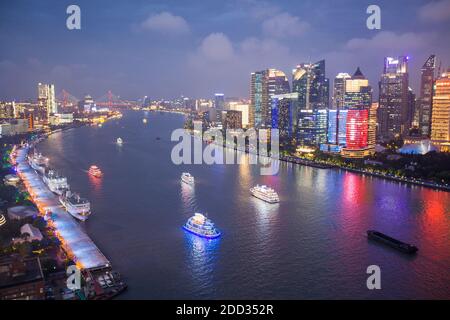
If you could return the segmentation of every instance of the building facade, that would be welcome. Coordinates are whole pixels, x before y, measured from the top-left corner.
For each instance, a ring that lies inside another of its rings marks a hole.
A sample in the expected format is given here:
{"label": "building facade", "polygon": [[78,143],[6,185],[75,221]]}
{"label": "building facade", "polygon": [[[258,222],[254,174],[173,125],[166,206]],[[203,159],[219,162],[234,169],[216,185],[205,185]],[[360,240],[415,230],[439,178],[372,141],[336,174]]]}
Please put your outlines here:
{"label": "building facade", "polygon": [[327,113],[329,105],[329,81],[325,76],[325,59],[313,64],[300,64],[293,70],[292,91],[298,94],[297,117],[297,145],[304,146],[317,147],[321,144],[327,141],[328,114]]}
{"label": "building facade", "polygon": [[289,82],[284,72],[276,69],[269,69],[261,71],[255,72],[251,74],[251,89],[250,96],[251,100],[250,107],[250,126],[258,129],[263,128],[270,128],[271,124],[271,100],[272,96],[280,94],[289,93],[290,89]]}
{"label": "building facade", "polygon": [[407,134],[409,127],[408,123],[410,118],[408,86],[409,85],[408,66],[408,57],[404,56],[398,57],[386,57],[384,63],[384,67],[379,86],[379,107],[378,111],[379,131],[379,138],[385,140],[389,140]]}
{"label": "building facade", "polygon": [[442,74],[440,78],[435,81],[434,90],[432,110],[431,133],[431,141],[437,146],[440,151],[450,152],[450,69],[446,73]]}
{"label": "building facade", "polygon": [[435,55],[431,55],[426,61],[421,70],[421,77],[420,94],[418,104],[418,109],[419,124],[418,122],[420,133],[424,136],[430,136],[431,132],[432,103],[433,93],[434,76],[435,72],[436,59]]}
{"label": "building facade", "polygon": [[57,107],[55,93],[55,88],[53,84],[48,84],[38,83],[38,102],[39,108],[41,112],[41,118],[48,119],[51,114],[57,113]]}

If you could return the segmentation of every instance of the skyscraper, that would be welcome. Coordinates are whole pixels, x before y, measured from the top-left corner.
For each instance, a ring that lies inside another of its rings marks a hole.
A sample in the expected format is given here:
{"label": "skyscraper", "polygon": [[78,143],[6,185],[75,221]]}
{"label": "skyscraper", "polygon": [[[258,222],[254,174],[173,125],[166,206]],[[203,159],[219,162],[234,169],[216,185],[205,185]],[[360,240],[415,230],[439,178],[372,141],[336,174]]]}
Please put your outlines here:
{"label": "skyscraper", "polygon": [[327,112],[329,104],[329,80],[325,76],[325,59],[313,64],[300,64],[293,70],[292,91],[298,94],[298,108],[297,143],[302,146],[317,146],[327,141]]}
{"label": "skyscraper", "polygon": [[364,76],[359,67],[358,67],[354,74],[350,79],[346,79],[345,84],[345,90],[343,108],[348,109],[369,109],[371,105],[372,101],[372,89],[369,84],[368,79]]}
{"label": "skyscraper", "polygon": [[216,118],[215,121],[218,122],[222,122],[222,116],[221,118],[222,112],[223,110],[224,112],[225,106],[225,101],[224,94],[222,93],[216,93],[214,99],[214,105]]}
{"label": "skyscraper", "polygon": [[284,142],[289,141],[293,138],[293,134],[296,126],[297,113],[298,93],[288,93],[286,94],[274,95],[272,98],[272,112],[271,116],[272,122],[272,128],[276,128],[279,129],[280,137]]}
{"label": "skyscraper", "polygon": [[53,84],[46,84],[38,83],[38,102],[39,108],[41,112],[41,117],[48,119],[51,114],[57,114],[57,106],[55,96],[55,88]]}
{"label": "skyscraper", "polygon": [[405,134],[409,128],[409,121],[411,117],[409,113],[409,103],[408,84],[409,84],[407,63],[409,58],[406,56],[401,56],[397,58],[386,57],[384,63],[384,68],[379,85],[379,107],[378,111],[379,131],[379,135],[381,139],[388,140]]}
{"label": "skyscraper", "polygon": [[421,78],[420,95],[418,100],[419,114],[419,129],[422,135],[426,136],[430,136],[431,132],[431,124],[433,89],[434,77],[436,61],[435,55],[430,55],[422,67],[421,72]]}
{"label": "skyscraper", "polygon": [[432,110],[431,135],[431,139],[434,144],[438,146],[440,151],[450,152],[450,68],[446,73],[442,74],[440,78],[435,81],[434,90]]}
{"label": "skyscraper", "polygon": [[289,82],[284,72],[274,69],[269,69],[261,71],[255,72],[251,74],[251,94],[250,117],[250,126],[257,128],[269,128],[271,125],[271,99],[273,95],[288,93],[290,92]]}
{"label": "skyscraper", "polygon": [[332,108],[338,110],[338,109],[342,109],[344,106],[344,101],[346,84],[346,80],[351,78],[351,76],[347,73],[340,73],[335,77],[334,81],[333,92],[333,99]]}

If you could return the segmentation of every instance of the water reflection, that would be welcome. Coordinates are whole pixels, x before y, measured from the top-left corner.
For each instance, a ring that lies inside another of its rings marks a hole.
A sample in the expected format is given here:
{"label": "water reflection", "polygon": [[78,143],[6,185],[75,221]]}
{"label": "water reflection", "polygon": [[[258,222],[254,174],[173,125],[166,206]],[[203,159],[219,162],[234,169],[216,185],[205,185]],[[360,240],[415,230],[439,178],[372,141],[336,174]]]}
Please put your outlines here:
{"label": "water reflection", "polygon": [[213,283],[215,266],[216,266],[217,253],[219,249],[220,242],[220,238],[214,239],[208,239],[202,238],[185,231],[185,241],[187,257],[187,268],[199,294],[207,296],[211,296],[212,292],[214,291],[214,287]]}
{"label": "water reflection", "polygon": [[183,209],[184,214],[185,213],[191,213],[195,211],[196,209],[195,185],[189,185],[183,182],[180,182],[181,188],[181,197]]}

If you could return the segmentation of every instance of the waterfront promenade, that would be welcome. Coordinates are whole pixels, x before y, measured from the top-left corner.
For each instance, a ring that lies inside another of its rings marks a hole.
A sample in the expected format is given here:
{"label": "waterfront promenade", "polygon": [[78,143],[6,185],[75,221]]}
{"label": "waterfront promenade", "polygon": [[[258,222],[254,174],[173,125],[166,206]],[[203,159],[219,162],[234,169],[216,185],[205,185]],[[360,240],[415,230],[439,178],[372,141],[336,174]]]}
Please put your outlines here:
{"label": "waterfront promenade", "polygon": [[59,202],[58,196],[52,193],[35,170],[31,168],[27,160],[27,154],[30,147],[23,147],[16,150],[16,159],[17,171],[33,201],[37,206],[41,214],[47,216],[49,224],[55,228],[55,233],[61,242],[63,248],[70,258],[74,260],[77,265],[80,269],[98,269],[110,267],[110,263],[81,227],[67,211],[62,206]]}

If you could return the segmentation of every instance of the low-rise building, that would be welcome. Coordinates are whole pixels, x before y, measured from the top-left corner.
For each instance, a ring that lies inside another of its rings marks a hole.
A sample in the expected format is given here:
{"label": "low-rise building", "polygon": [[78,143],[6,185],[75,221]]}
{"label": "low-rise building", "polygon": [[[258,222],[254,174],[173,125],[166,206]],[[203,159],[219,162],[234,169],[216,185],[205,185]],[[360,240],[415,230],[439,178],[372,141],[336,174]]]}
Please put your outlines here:
{"label": "low-rise building", "polygon": [[39,258],[34,258],[23,260],[19,258],[7,258],[6,260],[0,261],[0,300],[43,300],[45,297],[44,287],[45,283],[41,265]]}

